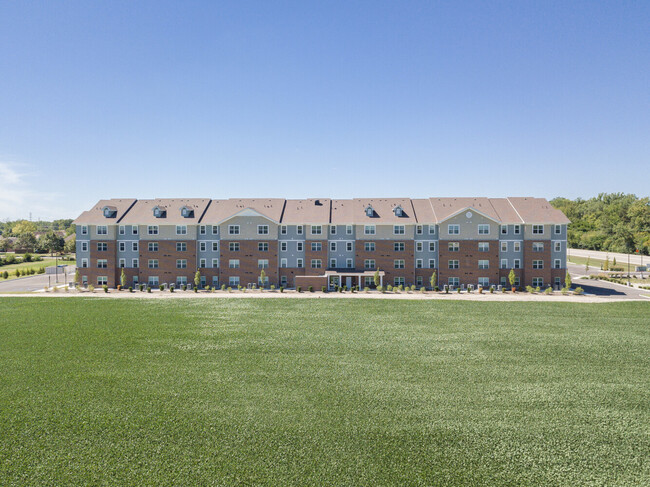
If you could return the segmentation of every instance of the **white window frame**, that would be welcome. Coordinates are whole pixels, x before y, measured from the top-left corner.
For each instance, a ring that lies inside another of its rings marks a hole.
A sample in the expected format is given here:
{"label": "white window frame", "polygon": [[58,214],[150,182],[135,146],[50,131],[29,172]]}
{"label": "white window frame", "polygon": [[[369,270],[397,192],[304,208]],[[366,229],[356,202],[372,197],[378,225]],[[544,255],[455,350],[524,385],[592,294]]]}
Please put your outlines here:
{"label": "white window frame", "polygon": [[375,259],[365,259],[364,262],[364,269],[375,269],[375,263],[376,265]]}
{"label": "white window frame", "polygon": [[448,269],[459,269],[459,260],[455,259],[452,259],[448,260]]}
{"label": "white window frame", "polygon": [[351,225],[346,225],[346,234],[348,235],[352,235],[353,233],[353,226]]}
{"label": "white window frame", "polygon": [[269,260],[267,259],[258,259],[258,269],[268,269],[269,265]]}
{"label": "white window frame", "polygon": [[337,250],[337,242],[330,242],[330,252],[336,252]]}
{"label": "white window frame", "polygon": [[335,258],[330,258],[330,268],[337,268],[337,259]]}
{"label": "white window frame", "polygon": [[451,235],[459,235],[460,233],[460,225],[458,224],[448,224],[448,234]]}
{"label": "white window frame", "polygon": [[288,263],[288,259],[286,258],[281,258],[280,261],[280,267],[283,268],[287,268]]}
{"label": "white window frame", "polygon": [[297,243],[297,247],[296,245],[297,251],[301,252],[304,251],[304,242],[300,241],[298,242]]}
{"label": "white window frame", "polygon": [[394,235],[405,235],[405,225],[394,225],[393,232]]}
{"label": "white window frame", "polygon": [[562,250],[562,243],[561,241],[558,241],[554,242],[554,251],[557,252],[561,252]]}
{"label": "white window frame", "polygon": [[120,241],[118,245],[119,245],[119,251],[121,252],[125,252],[126,250],[126,242],[122,241]]}
{"label": "white window frame", "polygon": [[83,252],[87,252],[88,250],[88,242],[86,241],[82,241],[81,244],[81,251]]}
{"label": "white window frame", "polygon": [[311,259],[311,268],[316,269],[322,268],[322,259]]}
{"label": "white window frame", "polygon": [[139,244],[136,240],[135,242],[132,242],[132,251],[134,252],[138,252],[139,248]]}
{"label": "white window frame", "polygon": [[448,251],[451,252],[459,252],[460,250],[459,242],[448,242]]}
{"label": "white window frame", "polygon": [[534,259],[536,260],[532,260],[532,269],[536,270],[540,270],[544,269],[544,261],[541,259]]}
{"label": "white window frame", "polygon": [[346,261],[346,268],[350,268],[348,269],[354,268],[353,259],[351,258],[347,258]]}
{"label": "white window frame", "polygon": [[508,260],[507,258],[505,259],[501,259],[501,264],[500,268],[503,269],[507,269],[508,267]]}
{"label": "white window frame", "polygon": [[212,225],[212,235],[216,235],[219,234],[219,226],[217,225]]}
{"label": "white window frame", "polygon": [[508,244],[506,241],[502,241],[501,243],[500,241],[500,251],[503,252],[507,252],[508,250]]}
{"label": "white window frame", "polygon": [[139,268],[139,259],[137,258],[133,258],[132,261],[132,268]]}
{"label": "white window frame", "polygon": [[[479,224],[478,223],[477,228],[478,235],[490,235],[490,225],[488,224]],[[486,230],[487,228],[487,232]]]}
{"label": "white window frame", "polygon": [[429,242],[429,251],[431,252],[435,252],[436,250],[436,242]]}
{"label": "white window frame", "polygon": [[489,269],[489,260],[487,259],[479,259],[478,262],[478,269],[482,270]]}
{"label": "white window frame", "polygon": [[212,252],[218,252],[219,250],[219,242],[215,241],[213,241],[212,244]]}
{"label": "white window frame", "polygon": [[489,252],[489,242],[478,242],[478,251],[481,252],[486,253],[484,252]]}
{"label": "white window frame", "polygon": [[508,226],[506,225],[500,225],[500,233],[503,235],[507,235],[508,231]]}
{"label": "white window frame", "polygon": [[283,235],[287,235],[287,225],[281,225],[280,228],[280,234]]}
{"label": "white window frame", "polygon": [[375,242],[365,242],[364,249],[364,251],[369,252],[374,252],[376,249]]}
{"label": "white window frame", "polygon": [[239,276],[230,276],[229,279],[229,287],[238,287],[240,284],[240,280]]}
{"label": "white window frame", "polygon": [[199,234],[202,235],[206,235],[207,229],[206,230],[206,225],[200,225],[199,230]]}
{"label": "white window frame", "polygon": [[108,268],[108,263],[107,259],[98,259],[97,262],[97,268]]}
{"label": "white window frame", "polygon": [[187,259],[176,259],[176,268],[179,269],[186,269],[187,267]]}
{"label": "white window frame", "polygon": [[202,252],[206,252],[207,250],[207,242],[203,241],[199,242],[199,251]]}
{"label": "white window frame", "polygon": [[205,258],[201,258],[199,261],[199,268],[207,268],[207,259]]}
{"label": "white window frame", "polygon": [[354,247],[353,242],[346,242],[346,250],[347,252],[351,252],[354,251]]}
{"label": "white window frame", "polygon": [[212,268],[219,268],[219,259],[217,258],[213,258],[211,262],[212,264]]}
{"label": "white window frame", "polygon": [[88,268],[88,258],[82,258],[81,261],[81,267],[84,268]]}
{"label": "white window frame", "polygon": [[330,234],[332,235],[336,235],[337,233],[337,229],[336,225],[331,225],[330,228]]}
{"label": "white window frame", "polygon": [[269,235],[269,225],[265,224],[261,224],[263,225],[257,225],[257,234],[260,235]]}
{"label": "white window frame", "polygon": [[423,267],[423,260],[422,258],[418,258],[417,260],[416,258],[416,266],[415,264],[416,269],[422,269]]}
{"label": "white window frame", "polygon": [[416,225],[416,235],[422,235],[423,233],[423,225]]}
{"label": "white window frame", "polygon": [[435,235],[435,225],[429,225],[429,234],[431,235]]}
{"label": "white window frame", "polygon": [[81,228],[81,235],[88,235],[88,226],[86,225],[82,225]]}
{"label": "white window frame", "polygon": [[137,225],[133,225],[132,228],[132,234],[134,235],[138,235],[139,231],[139,227]]}
{"label": "white window frame", "polygon": [[522,242],[517,241],[513,242],[513,251],[518,252],[522,251],[521,250],[521,243]]}
{"label": "white window frame", "polygon": [[240,233],[240,225],[237,225],[233,224],[228,226],[228,231],[229,235],[239,235]]}
{"label": "white window frame", "polygon": [[554,259],[554,269],[561,269],[561,259]]}
{"label": "white window frame", "polygon": [[416,252],[423,252],[423,242],[421,241],[417,241],[416,244]]}
{"label": "white window frame", "polygon": [[561,225],[559,224],[555,224],[554,227],[554,234],[557,235],[561,235],[562,231]]}
{"label": "white window frame", "polygon": [[520,235],[521,233],[521,225],[519,224],[515,224],[513,228],[513,234],[516,235]]}
{"label": "white window frame", "polygon": [[285,252],[288,250],[288,245],[286,241],[281,241],[280,244],[280,251]]}
{"label": "white window frame", "polygon": [[148,233],[148,235],[158,235],[159,233],[159,229],[158,225],[148,225],[147,229]]}
{"label": "white window frame", "polygon": [[229,259],[229,268],[234,269],[240,268],[240,260],[238,259]]}
{"label": "white window frame", "polygon": [[296,234],[299,235],[303,235],[303,231],[304,231],[303,225],[297,225],[296,230]]}
{"label": "white window frame", "polygon": [[119,225],[119,231],[118,229],[119,235],[125,235],[126,232],[125,227],[124,225]]}
{"label": "white window frame", "polygon": [[310,225],[310,234],[313,235],[322,235],[322,225]]}
{"label": "white window frame", "polygon": [[269,243],[267,242],[258,242],[258,252],[268,252],[269,250]]}
{"label": "white window frame", "polygon": [[364,234],[367,235],[375,235],[376,233],[376,226],[374,225],[364,225]]}
{"label": "white window frame", "polygon": [[521,269],[521,260],[519,259],[514,259],[513,262],[513,269]]}
{"label": "white window frame", "polygon": [[297,258],[296,263],[297,268],[304,268],[304,259],[302,258]]}
{"label": "white window frame", "polygon": [[187,225],[176,225],[176,235],[187,235]]}
{"label": "white window frame", "polygon": [[394,268],[397,269],[405,269],[405,259],[394,259]]}
{"label": "white window frame", "polygon": [[542,224],[533,224],[532,227],[532,234],[535,235],[544,235],[544,225]]}
{"label": "white window frame", "polygon": [[96,231],[97,235],[108,235],[108,227],[105,225],[99,225],[96,227]]}
{"label": "white window frame", "polygon": [[238,242],[229,242],[229,252],[239,252],[240,250],[240,243]]}
{"label": "white window frame", "polygon": [[176,242],[176,252],[186,252],[187,250],[187,243],[185,242]]}

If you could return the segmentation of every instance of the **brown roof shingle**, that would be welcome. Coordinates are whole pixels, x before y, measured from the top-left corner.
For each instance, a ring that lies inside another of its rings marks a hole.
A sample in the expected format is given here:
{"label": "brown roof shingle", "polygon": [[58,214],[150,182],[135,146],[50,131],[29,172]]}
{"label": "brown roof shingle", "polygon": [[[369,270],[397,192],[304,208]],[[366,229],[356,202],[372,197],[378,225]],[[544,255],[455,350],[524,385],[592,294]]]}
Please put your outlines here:
{"label": "brown roof shingle", "polygon": [[[178,198],[173,199],[154,199],[138,200],[129,212],[125,216],[120,223],[127,224],[194,224],[198,223],[206,208],[210,204],[210,200],[206,198],[201,199],[197,198],[188,199]],[[165,211],[165,216],[160,218],[154,217],[154,209],[156,206]],[[192,211],[191,216],[187,217],[182,216],[181,211],[184,206]]]}
{"label": "brown roof shingle", "polygon": [[[101,200],[90,210],[84,212],[72,222],[75,224],[114,224],[120,222],[121,220],[133,205],[136,201],[136,199],[130,198],[124,199],[115,199]],[[110,218],[106,218],[103,213],[104,207],[108,207],[115,211],[115,216]]]}
{"label": "brown roof shingle", "polygon": [[298,224],[302,223],[309,224],[328,224],[330,220],[331,200],[324,198],[316,199],[286,200],[285,208],[282,217],[282,224]]}
{"label": "brown roof shingle", "polygon": [[214,200],[213,199],[200,223],[215,224],[220,223],[230,218],[240,212],[249,208],[266,217],[275,222],[280,222],[284,208],[285,203],[285,199],[277,198],[269,199],[236,199]]}

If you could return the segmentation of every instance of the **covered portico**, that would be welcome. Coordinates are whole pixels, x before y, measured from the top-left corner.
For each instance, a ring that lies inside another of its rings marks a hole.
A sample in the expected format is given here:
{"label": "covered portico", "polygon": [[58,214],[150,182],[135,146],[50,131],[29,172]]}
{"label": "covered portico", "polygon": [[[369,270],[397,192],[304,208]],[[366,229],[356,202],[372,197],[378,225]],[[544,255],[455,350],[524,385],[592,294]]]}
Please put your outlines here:
{"label": "covered portico", "polygon": [[344,285],[349,288],[355,285],[359,285],[359,289],[363,289],[364,285],[364,281],[366,277],[374,278],[376,272],[378,272],[380,280],[380,286],[383,286],[383,278],[386,272],[379,270],[380,271],[374,271],[370,270],[361,272],[349,271],[350,272],[334,270],[327,270],[325,273],[327,280],[328,291],[332,289],[336,286],[342,286]]}

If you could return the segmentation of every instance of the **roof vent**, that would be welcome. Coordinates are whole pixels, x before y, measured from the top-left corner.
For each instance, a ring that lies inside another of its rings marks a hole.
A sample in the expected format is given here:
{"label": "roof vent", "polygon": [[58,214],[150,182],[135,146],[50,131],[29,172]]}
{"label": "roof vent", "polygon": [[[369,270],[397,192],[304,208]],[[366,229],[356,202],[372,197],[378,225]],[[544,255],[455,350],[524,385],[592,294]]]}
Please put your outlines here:
{"label": "roof vent", "polygon": [[316,199],[318,200],[315,200],[314,204],[317,206],[322,206],[322,202],[321,204],[320,200]]}

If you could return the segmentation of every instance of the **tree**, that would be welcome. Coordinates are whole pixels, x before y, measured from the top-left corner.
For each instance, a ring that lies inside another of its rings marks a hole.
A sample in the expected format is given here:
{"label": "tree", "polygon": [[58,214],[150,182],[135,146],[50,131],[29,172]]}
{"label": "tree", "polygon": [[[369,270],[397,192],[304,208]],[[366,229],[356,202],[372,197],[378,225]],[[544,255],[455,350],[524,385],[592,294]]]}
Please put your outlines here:
{"label": "tree", "polygon": [[36,245],[36,239],[33,233],[21,233],[18,237],[16,244],[16,248],[24,250],[33,250]]}
{"label": "tree", "polygon": [[120,283],[122,288],[124,288],[126,287],[127,277],[124,268],[122,268],[120,278]]}
{"label": "tree", "polygon": [[380,278],[379,269],[377,269],[374,274],[373,280],[374,282],[375,287],[379,287],[380,285],[381,280]]}
{"label": "tree", "polygon": [[0,238],[0,252],[7,252],[11,250],[12,246],[11,241],[5,238]]}
{"label": "tree", "polygon": [[434,270],[430,278],[430,281],[431,289],[434,289],[437,283],[437,274],[435,270]]}
{"label": "tree", "polygon": [[259,279],[260,283],[260,288],[263,289],[265,285],[266,278],[266,274],[263,268],[260,273]]}
{"label": "tree", "polygon": [[36,225],[32,222],[25,220],[20,220],[13,224],[11,229],[11,233],[15,236],[19,236],[22,234],[29,233],[34,234],[37,230]]}
{"label": "tree", "polygon": [[612,266],[615,267],[617,263],[615,256],[613,259]]}
{"label": "tree", "polygon": [[63,251],[65,242],[63,238],[57,235],[53,231],[49,231],[45,236],[40,238],[44,239],[44,247],[52,254],[55,252],[59,253],[59,252]]}
{"label": "tree", "polygon": [[604,271],[608,271],[610,266],[609,263],[609,257],[607,256],[605,261],[603,265],[603,269]]}
{"label": "tree", "polygon": [[516,275],[513,268],[511,270],[508,276],[508,280],[512,288],[513,287],[514,287],[516,280]]}
{"label": "tree", "polygon": [[64,250],[66,253],[70,253],[74,254],[76,251],[76,237],[74,237],[64,243]]}
{"label": "tree", "polygon": [[567,270],[565,277],[565,287],[566,289],[570,289],[572,284],[571,277],[568,271]]}
{"label": "tree", "polygon": [[194,283],[196,288],[198,288],[200,286],[201,282],[201,274],[199,270],[197,268],[197,270],[194,277]]}
{"label": "tree", "polygon": [[74,275],[74,279],[73,281],[76,287],[77,286],[78,286],[80,282],[80,276],[79,269],[77,268]]}
{"label": "tree", "polygon": [[589,271],[589,267],[590,259],[588,255],[587,260],[585,266],[585,271],[587,272]]}

